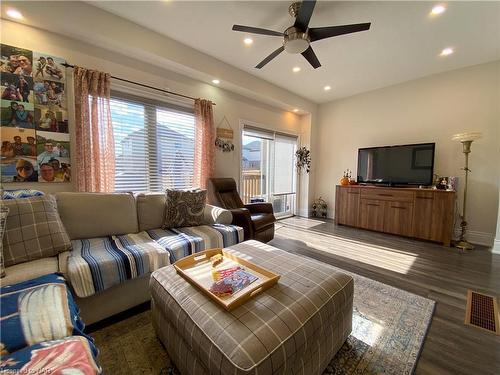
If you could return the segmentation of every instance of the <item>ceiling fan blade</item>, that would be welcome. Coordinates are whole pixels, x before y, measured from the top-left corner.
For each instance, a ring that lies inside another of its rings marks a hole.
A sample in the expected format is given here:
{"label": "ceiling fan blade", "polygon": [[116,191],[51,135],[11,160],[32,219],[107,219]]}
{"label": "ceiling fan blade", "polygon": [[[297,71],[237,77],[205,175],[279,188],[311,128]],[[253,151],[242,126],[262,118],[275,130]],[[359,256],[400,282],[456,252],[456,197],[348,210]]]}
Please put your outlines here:
{"label": "ceiling fan blade", "polygon": [[282,52],[284,51],[284,47],[282,46],[273,52],[258,64],[255,68],[260,69],[266,65],[268,63]]}
{"label": "ceiling fan blade", "polygon": [[311,42],[323,39],[341,35],[358,32],[362,31],[369,30],[371,23],[362,23],[358,24],[354,24],[337,26],[324,27],[314,28],[310,28],[308,32]]}
{"label": "ceiling fan blade", "polygon": [[263,35],[274,36],[282,36],[285,35],[281,32],[274,31],[261,28],[247,26],[239,25],[233,25],[232,30],[235,31],[244,32]]}
{"label": "ceiling fan blade", "polygon": [[295,22],[294,26],[305,32],[308,27],[315,6],[316,0],[303,0],[300,6],[300,8],[297,16]]}
{"label": "ceiling fan blade", "polygon": [[309,46],[307,50],[303,52],[302,53],[302,54],[305,58],[311,65],[314,69],[316,69],[320,67],[321,65],[318,59],[311,46]]}

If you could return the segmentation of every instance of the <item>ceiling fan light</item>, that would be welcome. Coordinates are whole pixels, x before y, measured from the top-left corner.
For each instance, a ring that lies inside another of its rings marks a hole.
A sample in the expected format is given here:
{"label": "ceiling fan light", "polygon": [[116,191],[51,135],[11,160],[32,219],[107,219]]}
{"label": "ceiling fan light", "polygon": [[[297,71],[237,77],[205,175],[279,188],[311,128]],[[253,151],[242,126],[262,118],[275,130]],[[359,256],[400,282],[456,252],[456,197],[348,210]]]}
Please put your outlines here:
{"label": "ceiling fan light", "polygon": [[303,52],[309,48],[309,43],[307,40],[303,39],[295,39],[293,40],[289,40],[284,42],[284,47],[286,52],[293,54],[298,54]]}

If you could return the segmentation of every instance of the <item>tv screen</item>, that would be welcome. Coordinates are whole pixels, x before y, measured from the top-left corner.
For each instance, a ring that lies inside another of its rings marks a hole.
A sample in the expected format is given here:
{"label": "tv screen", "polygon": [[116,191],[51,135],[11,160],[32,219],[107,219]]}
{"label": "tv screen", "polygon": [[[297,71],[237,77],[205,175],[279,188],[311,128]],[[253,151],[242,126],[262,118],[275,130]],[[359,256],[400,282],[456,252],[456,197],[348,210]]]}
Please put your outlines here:
{"label": "tv screen", "polygon": [[367,148],[358,149],[358,168],[357,175],[358,183],[368,183],[394,185],[431,185],[433,180],[433,174],[435,143],[390,146]]}

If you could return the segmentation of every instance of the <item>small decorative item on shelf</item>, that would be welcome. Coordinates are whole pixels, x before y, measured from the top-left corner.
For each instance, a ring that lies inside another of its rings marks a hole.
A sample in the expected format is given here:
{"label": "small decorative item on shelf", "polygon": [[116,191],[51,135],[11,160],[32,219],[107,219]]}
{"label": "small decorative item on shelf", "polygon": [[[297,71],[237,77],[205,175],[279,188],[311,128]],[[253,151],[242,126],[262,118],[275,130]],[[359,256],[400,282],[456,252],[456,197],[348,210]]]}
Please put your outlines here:
{"label": "small decorative item on shelf", "polygon": [[310,152],[305,146],[298,149],[295,154],[296,158],[296,167],[299,174],[303,169],[308,173],[310,172],[310,168],[311,160]]}
{"label": "small decorative item on shelf", "polygon": [[351,172],[348,168],[345,172],[344,170],[343,176],[340,180],[340,184],[343,186],[346,186],[350,184],[351,178]]}
{"label": "small decorative item on shelf", "polygon": [[458,191],[458,177],[454,176],[450,176],[448,180],[448,190],[453,191]]}
{"label": "small decorative item on shelf", "polygon": [[327,216],[327,202],[320,197],[319,198],[314,201],[313,200],[312,209],[312,216],[326,218]]}
{"label": "small decorative item on shelf", "polygon": [[438,179],[438,183],[436,184],[436,188],[440,190],[447,190],[448,187],[449,177],[439,177]]}

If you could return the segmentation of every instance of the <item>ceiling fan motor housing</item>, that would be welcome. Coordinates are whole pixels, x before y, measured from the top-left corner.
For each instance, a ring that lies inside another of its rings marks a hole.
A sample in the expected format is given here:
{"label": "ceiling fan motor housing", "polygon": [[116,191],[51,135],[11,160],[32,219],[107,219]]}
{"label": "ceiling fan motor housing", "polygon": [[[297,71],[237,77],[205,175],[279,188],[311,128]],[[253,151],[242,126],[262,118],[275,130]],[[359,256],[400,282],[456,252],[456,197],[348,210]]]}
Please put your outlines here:
{"label": "ceiling fan motor housing", "polygon": [[298,54],[303,52],[309,48],[310,41],[306,32],[303,32],[293,26],[285,30],[284,35],[284,40],[283,45],[286,52],[293,54]]}

